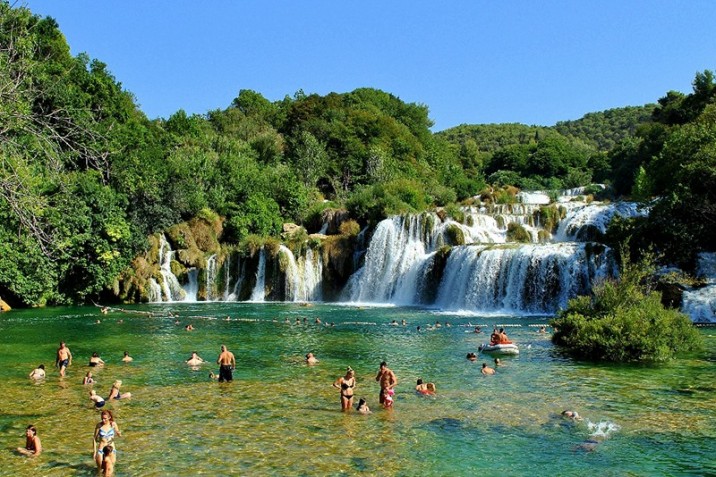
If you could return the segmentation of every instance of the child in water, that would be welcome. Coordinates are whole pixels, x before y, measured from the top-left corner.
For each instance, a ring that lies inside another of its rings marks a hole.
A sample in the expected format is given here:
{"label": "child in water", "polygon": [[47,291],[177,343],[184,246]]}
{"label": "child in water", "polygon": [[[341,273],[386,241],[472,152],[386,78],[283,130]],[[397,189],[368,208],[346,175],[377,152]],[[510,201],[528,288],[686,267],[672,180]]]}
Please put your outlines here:
{"label": "child in water", "polygon": [[384,399],[384,408],[389,408],[393,406],[394,400],[393,395],[394,397],[395,391],[391,388],[389,389],[388,389],[387,393]]}
{"label": "child in water", "polygon": [[108,477],[113,475],[114,466],[116,459],[116,455],[111,445],[104,446],[103,455],[101,466],[102,476],[104,477]]}
{"label": "child in water", "polygon": [[356,408],[357,412],[358,412],[362,414],[370,414],[371,412],[365,400],[366,399],[361,398]]}

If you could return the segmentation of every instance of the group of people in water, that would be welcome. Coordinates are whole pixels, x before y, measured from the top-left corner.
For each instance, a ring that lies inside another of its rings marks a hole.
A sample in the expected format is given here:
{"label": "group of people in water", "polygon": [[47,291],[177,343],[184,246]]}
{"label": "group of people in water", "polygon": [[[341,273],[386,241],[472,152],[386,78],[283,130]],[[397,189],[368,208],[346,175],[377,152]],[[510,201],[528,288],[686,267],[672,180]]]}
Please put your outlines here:
{"label": "group of people in water", "polygon": [[[95,428],[93,443],[93,455],[98,467],[104,477],[113,475],[116,458],[116,449],[114,445],[114,437],[121,435],[110,410],[101,410],[101,421]],[[94,408],[99,409],[103,408],[107,401],[132,398],[130,392],[121,392],[122,380],[115,380],[106,399],[97,393],[95,389],[89,390],[89,399],[94,403]],[[20,454],[30,457],[41,455],[42,447],[37,428],[33,425],[29,425],[26,430],[26,442],[25,447],[20,447],[16,449]],[[73,355],[63,340],[57,350],[55,365],[61,377],[65,377],[67,368],[72,364]],[[34,381],[39,381],[46,378],[45,364],[41,364],[28,375]],[[93,352],[89,360],[88,366],[93,368],[102,367],[106,364],[97,352]],[[83,385],[95,385],[94,377],[91,371],[87,371],[82,381]],[[126,350],[121,362],[127,363],[132,362],[133,359]]]}

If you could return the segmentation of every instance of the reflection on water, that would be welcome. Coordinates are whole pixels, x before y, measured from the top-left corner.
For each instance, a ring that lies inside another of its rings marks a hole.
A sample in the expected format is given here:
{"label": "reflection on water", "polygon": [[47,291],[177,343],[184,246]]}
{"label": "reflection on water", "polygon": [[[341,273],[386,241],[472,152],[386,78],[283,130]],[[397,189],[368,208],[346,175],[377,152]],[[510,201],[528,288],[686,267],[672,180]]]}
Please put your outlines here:
{"label": "reflection on water", "polygon": [[[108,403],[124,435],[118,439],[117,475],[339,475],[464,475],[477,472],[511,475],[578,475],[588,471],[609,475],[648,475],[715,472],[712,456],[716,450],[716,366],[713,359],[684,359],[662,366],[585,365],[559,357],[546,337],[527,324],[543,323],[545,318],[479,317],[440,315],[417,309],[222,303],[218,304],[183,304],[137,307],[162,315],[153,317],[117,312],[102,316],[93,307],[16,311],[0,316],[3,396],[0,406],[1,475],[97,475],[92,460],[92,433],[99,416],[88,399],[89,387],[80,384],[94,350],[108,363],[104,368],[93,368],[96,391],[105,397],[115,379],[123,380],[122,392],[132,392],[133,399]],[[493,359],[482,354],[474,364],[464,358],[488,337],[472,333],[471,321],[485,325],[510,324],[509,337],[521,346],[520,356],[504,358],[495,376],[481,376],[480,365]],[[357,373],[356,400],[366,398],[374,414],[341,413],[338,391],[330,385],[350,365]],[[394,410],[380,410],[375,376],[381,360],[386,360],[400,380]],[[235,382],[222,384],[208,378],[222,343],[237,355]],[[31,423],[37,426],[46,452],[34,461],[16,455],[10,450],[24,443],[24,428]],[[65,340],[75,356],[64,380],[52,366],[58,341]],[[417,396],[413,391],[417,377],[437,383],[436,397]],[[49,369],[47,380],[34,385],[26,375],[41,362]],[[183,364],[193,350],[211,363],[195,368]],[[579,422],[565,421],[558,416],[563,409],[576,409],[586,420]],[[716,355],[716,331],[704,329],[709,357]],[[304,354],[312,350],[321,362],[312,368],[303,365]],[[135,358],[133,363],[120,362],[125,349]],[[389,326],[390,321],[405,319],[407,326]],[[597,433],[599,446],[585,449]],[[444,325],[429,331],[428,327],[438,320]],[[336,326],[315,325],[318,318]],[[197,330],[183,330],[190,321]]]}

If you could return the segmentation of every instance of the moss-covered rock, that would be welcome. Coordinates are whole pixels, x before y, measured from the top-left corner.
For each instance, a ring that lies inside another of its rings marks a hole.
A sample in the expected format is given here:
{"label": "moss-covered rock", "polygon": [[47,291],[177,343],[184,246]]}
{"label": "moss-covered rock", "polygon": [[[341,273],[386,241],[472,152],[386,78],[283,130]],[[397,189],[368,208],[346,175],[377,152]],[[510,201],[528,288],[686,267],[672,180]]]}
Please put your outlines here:
{"label": "moss-covered rock", "polygon": [[506,239],[511,242],[526,243],[530,243],[532,240],[531,234],[522,226],[516,223],[510,223],[507,228]]}
{"label": "moss-covered rock", "polygon": [[459,245],[465,245],[466,241],[464,233],[461,227],[453,223],[451,223],[446,227],[445,232],[446,245],[456,246]]}

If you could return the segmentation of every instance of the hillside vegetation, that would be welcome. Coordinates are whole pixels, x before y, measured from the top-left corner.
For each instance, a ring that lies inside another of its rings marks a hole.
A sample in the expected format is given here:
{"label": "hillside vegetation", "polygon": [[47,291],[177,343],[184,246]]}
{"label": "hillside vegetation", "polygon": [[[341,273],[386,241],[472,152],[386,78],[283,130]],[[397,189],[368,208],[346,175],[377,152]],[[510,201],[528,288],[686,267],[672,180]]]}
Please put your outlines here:
{"label": "hillside vegetation", "polygon": [[221,224],[220,243],[240,245],[255,237],[279,237],[283,223],[294,222],[314,231],[325,209],[343,209],[363,228],[390,214],[412,212],[464,202],[492,185],[544,188],[574,187],[596,181],[611,184],[615,193],[644,199],[658,198],[650,218],[621,224],[613,233],[614,241],[629,236],[636,251],[647,244],[664,253],[665,259],[687,264],[697,251],[714,248],[714,155],[716,140],[713,75],[708,71],[697,75],[691,95],[669,92],[646,118],[641,108],[624,108],[547,128],[521,125],[466,125],[433,134],[427,105],[405,102],[390,93],[370,88],[322,96],[299,91],[278,101],[269,101],[258,92],[237,87],[236,98],[227,98],[227,107],[190,116],[180,109],[168,118],[148,119],[106,64],[83,53],[74,57],[57,23],[3,0],[0,4],[0,297],[13,306],[74,303],[113,298],[119,276],[150,248],[148,236],[198,217]]}

